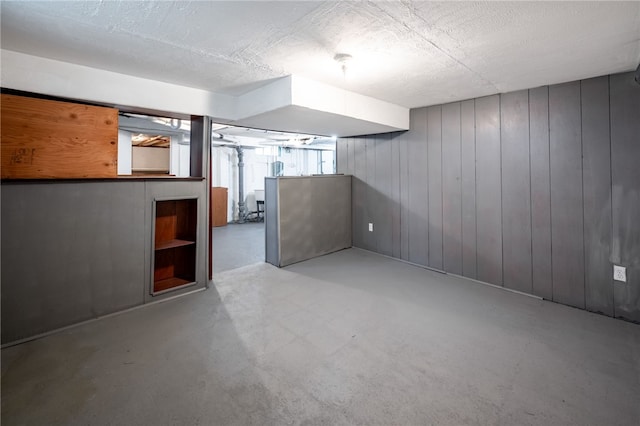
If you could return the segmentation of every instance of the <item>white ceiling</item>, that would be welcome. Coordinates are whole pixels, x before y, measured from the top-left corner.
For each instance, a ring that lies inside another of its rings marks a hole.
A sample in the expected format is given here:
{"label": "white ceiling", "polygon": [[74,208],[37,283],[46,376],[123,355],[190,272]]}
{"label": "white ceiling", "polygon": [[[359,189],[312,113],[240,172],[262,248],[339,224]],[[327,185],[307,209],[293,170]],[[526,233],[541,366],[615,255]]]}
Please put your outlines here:
{"label": "white ceiling", "polygon": [[[640,2],[495,2],[486,3],[397,1],[393,2],[281,1],[246,2],[192,1],[138,2],[127,1],[31,2],[1,1],[1,48],[78,64],[233,95],[243,94],[276,78],[292,74],[406,107],[424,106],[636,69],[640,58]],[[339,52],[350,53],[354,58],[346,80],[332,57]]]}

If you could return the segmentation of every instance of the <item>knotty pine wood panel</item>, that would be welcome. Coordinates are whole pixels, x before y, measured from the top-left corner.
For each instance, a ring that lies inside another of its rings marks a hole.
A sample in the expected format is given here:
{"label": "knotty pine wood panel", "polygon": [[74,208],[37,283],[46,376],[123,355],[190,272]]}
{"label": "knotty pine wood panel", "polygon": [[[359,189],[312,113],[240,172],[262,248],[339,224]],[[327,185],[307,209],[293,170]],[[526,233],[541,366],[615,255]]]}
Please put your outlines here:
{"label": "knotty pine wood panel", "polygon": [[117,109],[26,97],[2,93],[1,98],[1,175],[2,179],[65,178],[104,178],[117,176],[117,159],[118,113]]}

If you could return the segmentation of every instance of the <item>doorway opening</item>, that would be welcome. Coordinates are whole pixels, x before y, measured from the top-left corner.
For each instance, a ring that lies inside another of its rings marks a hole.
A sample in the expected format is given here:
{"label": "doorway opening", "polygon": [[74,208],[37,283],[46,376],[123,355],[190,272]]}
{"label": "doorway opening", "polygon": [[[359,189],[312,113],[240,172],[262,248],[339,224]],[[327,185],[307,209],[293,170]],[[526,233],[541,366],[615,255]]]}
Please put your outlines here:
{"label": "doorway opening", "polygon": [[323,136],[272,131],[213,123],[212,130],[211,162],[212,204],[213,226],[212,230],[213,246],[213,274],[265,261],[264,204],[264,177],[287,176],[303,176],[335,173],[335,158],[336,138]]}
{"label": "doorway opening", "polygon": [[120,112],[118,127],[118,160],[117,169],[120,176],[132,175],[137,176],[165,176],[190,177],[190,121],[173,118],[123,112]]}

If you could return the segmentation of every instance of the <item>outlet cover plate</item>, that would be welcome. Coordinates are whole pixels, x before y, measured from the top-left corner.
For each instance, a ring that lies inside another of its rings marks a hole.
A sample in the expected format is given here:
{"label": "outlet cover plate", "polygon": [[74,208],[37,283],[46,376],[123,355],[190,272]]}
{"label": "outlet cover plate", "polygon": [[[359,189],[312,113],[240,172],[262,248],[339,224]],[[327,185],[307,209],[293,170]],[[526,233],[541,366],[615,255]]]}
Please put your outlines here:
{"label": "outlet cover plate", "polygon": [[373,232],[373,223],[369,223],[368,226],[368,228],[369,232]]}
{"label": "outlet cover plate", "polygon": [[613,276],[614,280],[624,282],[626,282],[626,268],[622,266],[617,265],[613,265]]}

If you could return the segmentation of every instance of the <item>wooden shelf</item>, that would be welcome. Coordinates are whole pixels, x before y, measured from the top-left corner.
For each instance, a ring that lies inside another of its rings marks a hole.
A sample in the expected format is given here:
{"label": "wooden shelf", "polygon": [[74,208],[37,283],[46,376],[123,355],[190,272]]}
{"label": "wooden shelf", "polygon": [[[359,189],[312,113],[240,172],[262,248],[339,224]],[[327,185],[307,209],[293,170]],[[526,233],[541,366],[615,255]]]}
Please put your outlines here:
{"label": "wooden shelf", "polygon": [[157,244],[155,248],[156,251],[169,249],[179,247],[191,245],[195,245],[195,241],[184,240],[178,239],[174,239],[166,242],[158,243]]}
{"label": "wooden shelf", "polygon": [[184,285],[194,283],[191,281],[177,277],[173,277],[167,279],[156,281],[154,283],[154,291],[159,292],[170,289],[175,287],[179,287]]}
{"label": "wooden shelf", "polygon": [[196,256],[197,210],[198,200],[194,198],[188,199],[160,200],[155,202],[155,214],[153,270],[153,278],[150,294],[155,295],[162,292],[183,287],[196,281]]}

